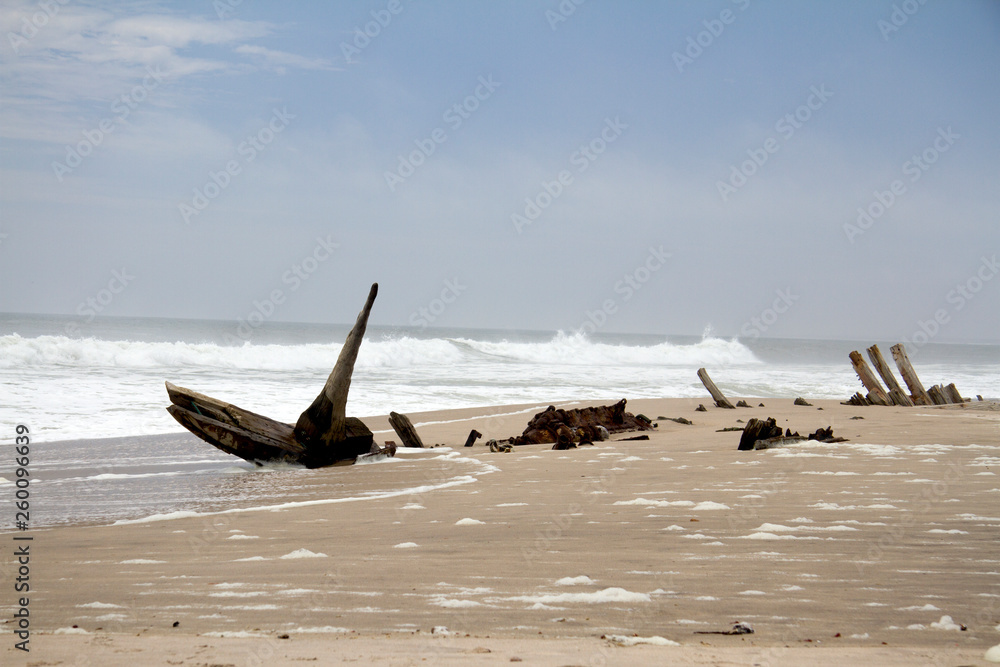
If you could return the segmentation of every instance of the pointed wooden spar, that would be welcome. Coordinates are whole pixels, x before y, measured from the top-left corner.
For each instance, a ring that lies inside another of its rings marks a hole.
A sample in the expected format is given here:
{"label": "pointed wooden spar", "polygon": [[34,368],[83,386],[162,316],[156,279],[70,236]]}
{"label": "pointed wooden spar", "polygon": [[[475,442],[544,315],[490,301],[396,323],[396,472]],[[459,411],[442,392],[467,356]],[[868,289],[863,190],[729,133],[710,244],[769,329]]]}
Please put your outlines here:
{"label": "pointed wooden spar", "polygon": [[891,347],[891,352],[895,362],[908,388],[915,403],[922,405],[931,405],[935,404],[923,386],[911,364],[903,344],[899,343]]}
{"label": "pointed wooden spar", "polygon": [[[329,376],[323,389],[309,408],[300,415],[294,430],[296,438],[308,448],[319,446],[330,447],[349,440],[364,439],[367,431],[368,448],[372,437],[371,433],[359,420],[346,418],[346,404],[354,366],[366,328],[370,312],[378,290],[378,284],[374,283],[371,287],[367,300],[345,342],[334,368]],[[359,447],[365,443],[358,442]]]}
{"label": "pointed wooden spar", "polygon": [[853,351],[848,355],[858,376],[864,386],[869,392],[866,398],[874,404],[888,406],[892,405],[892,401],[882,387],[880,382],[859,352]]}
{"label": "pointed wooden spar", "polygon": [[731,403],[717,387],[708,374],[706,368],[700,368],[697,372],[698,376],[707,390],[708,390],[716,404],[719,408],[736,409]]}
{"label": "pointed wooden spar", "polygon": [[914,405],[912,399],[906,394],[902,390],[876,343],[867,349],[867,353],[877,371],[884,381],[890,397],[893,403],[901,406],[910,407]]}

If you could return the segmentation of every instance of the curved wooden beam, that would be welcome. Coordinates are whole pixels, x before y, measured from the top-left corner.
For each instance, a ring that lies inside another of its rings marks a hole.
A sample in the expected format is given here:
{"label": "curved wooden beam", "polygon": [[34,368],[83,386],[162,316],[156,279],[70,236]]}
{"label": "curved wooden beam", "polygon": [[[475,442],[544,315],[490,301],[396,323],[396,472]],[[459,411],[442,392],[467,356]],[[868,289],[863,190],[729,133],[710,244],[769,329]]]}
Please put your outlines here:
{"label": "curved wooden beam", "polygon": [[334,368],[329,376],[323,389],[310,406],[299,417],[294,430],[296,439],[307,447],[321,445],[328,447],[344,442],[349,435],[348,420],[346,416],[346,406],[353,370],[366,328],[370,312],[378,291],[378,284],[374,283],[371,287],[367,300],[345,342]]}

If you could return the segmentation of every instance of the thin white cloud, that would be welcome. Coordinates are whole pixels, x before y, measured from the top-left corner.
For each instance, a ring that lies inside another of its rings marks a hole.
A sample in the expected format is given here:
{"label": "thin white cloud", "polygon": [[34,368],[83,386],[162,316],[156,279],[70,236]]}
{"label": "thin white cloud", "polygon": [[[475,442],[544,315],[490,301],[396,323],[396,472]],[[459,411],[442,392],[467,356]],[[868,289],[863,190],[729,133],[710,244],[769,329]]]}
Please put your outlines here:
{"label": "thin white cloud", "polygon": [[128,5],[100,9],[84,5],[52,3],[53,10],[42,20],[36,3],[18,2],[0,7],[0,30],[4,43],[0,49],[0,84],[4,91],[4,103],[0,108],[0,137],[61,143],[107,116],[109,104],[150,81],[150,72],[157,72],[157,82],[169,81],[169,88],[160,88],[149,105],[179,108],[190,90],[176,84],[183,79],[209,74],[239,74],[263,70],[283,73],[288,69],[333,70],[329,62],[246,43],[273,34],[278,28],[269,22],[232,19],[226,21],[149,12],[148,6],[142,6],[138,14],[128,15]]}
{"label": "thin white cloud", "polygon": [[182,48],[195,44],[227,44],[238,41],[265,36],[272,32],[273,26],[264,22],[250,22],[234,19],[223,22],[209,20],[201,18],[186,18],[164,15],[142,15],[114,20],[106,29],[107,35],[115,39],[136,42],[145,42],[165,45],[174,48]]}
{"label": "thin white cloud", "polygon": [[274,50],[259,46],[251,45],[242,45],[234,49],[236,53],[247,55],[259,56],[267,67],[283,73],[286,66],[304,69],[342,71],[335,67],[327,59],[313,58],[308,58],[287,52]]}

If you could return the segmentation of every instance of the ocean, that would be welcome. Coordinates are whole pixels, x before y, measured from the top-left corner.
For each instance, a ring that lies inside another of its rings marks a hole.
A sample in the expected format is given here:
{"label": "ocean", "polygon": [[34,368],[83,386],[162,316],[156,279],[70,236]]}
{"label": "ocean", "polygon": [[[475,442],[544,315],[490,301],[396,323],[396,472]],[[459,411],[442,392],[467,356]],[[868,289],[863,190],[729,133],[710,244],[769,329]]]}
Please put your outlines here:
{"label": "ocean", "polygon": [[[262,472],[187,436],[164,408],[169,404],[163,382],[167,380],[282,421],[293,422],[322,389],[350,326],[266,322],[247,343],[234,337],[234,322],[101,317],[87,324],[72,316],[0,315],[0,453],[12,450],[17,424],[30,428],[39,484],[50,487],[37,514],[45,524],[116,520],[176,510],[193,502],[200,507],[219,505],[218,479]],[[720,389],[729,396],[844,399],[863,389],[849,364],[848,353],[878,342],[885,355],[895,341],[727,340],[707,332],[701,336],[667,336],[599,333],[587,336],[557,332],[369,327],[355,367],[348,407],[351,416],[513,404],[547,405],[575,401],[615,402],[621,398],[709,397],[695,372],[705,366]],[[925,386],[954,382],[965,397],[1000,398],[1000,345],[946,345],[930,343],[907,351]],[[11,484],[12,456],[3,455],[0,473]],[[82,488],[92,501],[80,502]]]}

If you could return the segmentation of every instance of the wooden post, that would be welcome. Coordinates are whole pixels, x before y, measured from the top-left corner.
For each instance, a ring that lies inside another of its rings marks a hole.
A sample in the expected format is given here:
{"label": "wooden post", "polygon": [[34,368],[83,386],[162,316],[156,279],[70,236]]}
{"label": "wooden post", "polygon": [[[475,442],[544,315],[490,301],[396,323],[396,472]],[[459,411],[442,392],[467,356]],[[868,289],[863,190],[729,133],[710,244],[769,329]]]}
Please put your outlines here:
{"label": "wooden post", "polygon": [[424,444],[414,428],[411,421],[405,415],[394,412],[390,412],[389,419],[390,424],[399,437],[404,447],[420,448],[424,448]]}
{"label": "wooden post", "polygon": [[464,447],[472,447],[478,438],[482,437],[481,433],[474,429],[470,431],[470,433],[465,443]]}
{"label": "wooden post", "polygon": [[950,401],[952,403],[960,404],[965,402],[964,398],[960,394],[955,384],[952,383],[944,387],[943,391]]}
{"label": "wooden post", "polygon": [[869,392],[867,397],[873,404],[888,406],[893,404],[889,398],[878,379],[871,370],[864,358],[856,351],[852,351],[849,356],[853,366],[859,378],[864,386]]}
{"label": "wooden post", "polygon": [[714,383],[709,376],[705,368],[700,368],[697,372],[698,376],[715,401],[716,405],[721,408],[736,409]]}
{"label": "wooden post", "polygon": [[949,403],[947,396],[944,393],[940,385],[934,385],[927,391],[934,405],[945,405]]}
{"label": "wooden post", "polygon": [[913,401],[902,390],[876,344],[868,348],[867,351],[869,358],[888,388],[890,397],[894,403],[901,406],[910,407],[914,405]]}
{"label": "wooden post", "polygon": [[926,391],[911,364],[903,344],[899,343],[891,347],[891,352],[895,362],[909,390],[915,404],[922,405],[933,405],[933,401]]}

